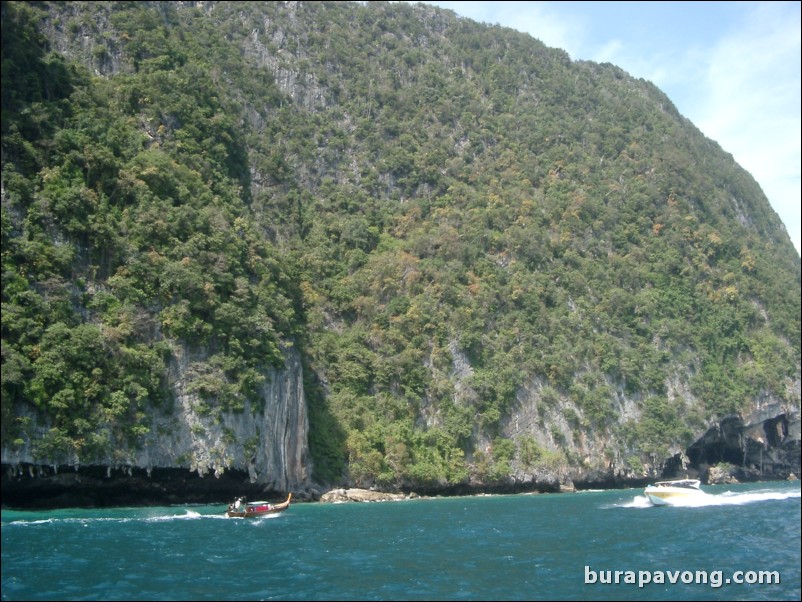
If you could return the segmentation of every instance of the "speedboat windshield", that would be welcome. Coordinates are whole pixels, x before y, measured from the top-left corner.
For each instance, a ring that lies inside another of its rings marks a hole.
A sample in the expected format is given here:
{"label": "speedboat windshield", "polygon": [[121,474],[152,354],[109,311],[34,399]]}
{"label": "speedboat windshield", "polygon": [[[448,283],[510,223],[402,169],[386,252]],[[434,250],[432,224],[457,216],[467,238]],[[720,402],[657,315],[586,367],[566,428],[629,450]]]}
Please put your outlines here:
{"label": "speedboat windshield", "polygon": [[688,479],[686,480],[666,481],[660,482],[656,482],[653,486],[660,487],[677,487],[686,488],[699,489],[700,485],[700,480]]}

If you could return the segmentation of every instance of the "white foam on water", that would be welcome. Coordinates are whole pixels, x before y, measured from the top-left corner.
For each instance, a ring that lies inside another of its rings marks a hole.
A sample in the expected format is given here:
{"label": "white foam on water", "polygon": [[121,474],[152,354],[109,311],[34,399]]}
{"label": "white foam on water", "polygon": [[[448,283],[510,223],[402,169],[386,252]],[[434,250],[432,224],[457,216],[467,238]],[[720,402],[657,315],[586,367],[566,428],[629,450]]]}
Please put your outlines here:
{"label": "white foam on water", "polygon": [[[709,494],[703,492],[699,495],[691,496],[673,501],[669,506],[674,507],[697,507],[720,506],[734,506],[768,501],[800,498],[800,491],[783,491],[760,490],[742,493],[729,491],[721,494]],[[649,508],[654,506],[645,495],[638,495],[629,501],[616,504],[612,504],[607,507],[632,508]]]}
{"label": "white foam on water", "polygon": [[709,494],[700,499],[698,505],[722,506],[723,505],[741,505],[751,503],[775,500],[781,500],[795,498],[800,498],[800,491],[782,491],[761,490],[745,493],[732,492],[730,491],[717,495],[713,495]]}
{"label": "white foam on water", "polygon": [[608,507],[631,508],[647,508],[652,506],[652,505],[648,498],[644,495],[640,495],[635,497],[630,501],[617,504],[613,504]]}
{"label": "white foam on water", "polygon": [[185,514],[181,515],[166,515],[160,516],[150,517],[145,520],[155,522],[165,521],[182,520],[191,520],[198,519],[204,517],[200,513],[190,510],[185,510]]}

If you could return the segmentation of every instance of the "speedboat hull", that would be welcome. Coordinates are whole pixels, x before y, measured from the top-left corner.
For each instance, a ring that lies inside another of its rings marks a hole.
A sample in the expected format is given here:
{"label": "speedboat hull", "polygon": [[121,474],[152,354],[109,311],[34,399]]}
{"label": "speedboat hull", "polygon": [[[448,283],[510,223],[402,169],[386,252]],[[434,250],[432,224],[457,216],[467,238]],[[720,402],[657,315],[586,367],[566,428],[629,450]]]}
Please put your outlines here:
{"label": "speedboat hull", "polygon": [[708,495],[699,489],[699,482],[695,480],[682,480],[684,481],[662,482],[646,487],[644,493],[651,503],[657,506],[688,505],[700,501]]}
{"label": "speedboat hull", "polygon": [[694,492],[673,490],[669,488],[655,489],[651,490],[647,488],[645,494],[652,504],[659,506],[672,505],[677,505],[686,504],[705,496],[704,492],[698,491]]}

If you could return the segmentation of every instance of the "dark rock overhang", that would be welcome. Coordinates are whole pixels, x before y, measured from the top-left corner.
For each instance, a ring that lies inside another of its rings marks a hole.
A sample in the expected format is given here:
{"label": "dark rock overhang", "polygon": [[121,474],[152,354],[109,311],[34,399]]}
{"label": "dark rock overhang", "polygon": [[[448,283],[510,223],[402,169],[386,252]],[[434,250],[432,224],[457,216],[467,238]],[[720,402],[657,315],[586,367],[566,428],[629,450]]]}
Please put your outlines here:
{"label": "dark rock overhang", "polygon": [[[783,479],[800,473],[800,453],[799,417],[788,413],[781,413],[771,416],[760,416],[758,421],[750,420],[755,417],[728,416],[712,427],[686,450],[688,465],[700,473],[704,473],[710,466],[727,464],[740,469],[741,480]],[[673,472],[670,467],[667,472]],[[673,468],[677,468],[675,461]]]}

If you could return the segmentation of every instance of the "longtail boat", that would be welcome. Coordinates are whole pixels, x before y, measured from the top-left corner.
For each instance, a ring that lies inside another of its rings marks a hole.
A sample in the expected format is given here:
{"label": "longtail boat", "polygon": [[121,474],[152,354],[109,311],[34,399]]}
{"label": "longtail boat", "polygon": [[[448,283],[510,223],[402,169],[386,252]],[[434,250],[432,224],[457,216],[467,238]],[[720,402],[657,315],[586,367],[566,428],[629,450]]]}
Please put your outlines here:
{"label": "longtail boat", "polygon": [[290,492],[286,501],[278,504],[272,504],[266,501],[259,501],[243,503],[241,499],[236,500],[233,504],[230,504],[226,512],[227,516],[233,518],[258,518],[280,513],[287,509],[290,505],[292,495]]}

